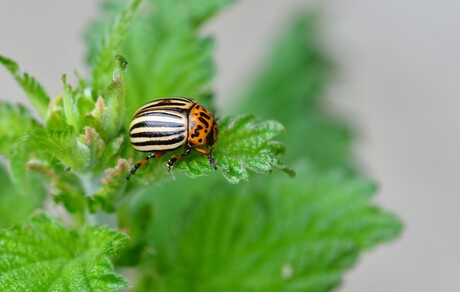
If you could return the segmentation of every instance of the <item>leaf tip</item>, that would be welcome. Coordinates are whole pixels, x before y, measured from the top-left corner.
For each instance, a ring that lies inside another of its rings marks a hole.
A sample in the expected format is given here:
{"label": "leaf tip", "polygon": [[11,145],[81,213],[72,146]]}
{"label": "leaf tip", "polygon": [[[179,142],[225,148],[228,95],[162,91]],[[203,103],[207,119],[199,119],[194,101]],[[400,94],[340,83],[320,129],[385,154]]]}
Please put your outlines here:
{"label": "leaf tip", "polygon": [[117,66],[118,67],[123,71],[125,70],[128,64],[127,60],[121,55],[117,54],[115,57],[115,59]]}

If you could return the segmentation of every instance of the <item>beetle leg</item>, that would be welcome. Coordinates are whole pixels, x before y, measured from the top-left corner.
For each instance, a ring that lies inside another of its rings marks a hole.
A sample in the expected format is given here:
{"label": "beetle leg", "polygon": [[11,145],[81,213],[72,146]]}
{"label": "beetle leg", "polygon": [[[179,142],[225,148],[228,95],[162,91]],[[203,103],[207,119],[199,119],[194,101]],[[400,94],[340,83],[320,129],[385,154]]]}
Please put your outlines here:
{"label": "beetle leg", "polygon": [[199,148],[195,148],[193,149],[203,154],[208,157],[209,162],[210,166],[217,170],[216,161],[212,154],[212,149],[210,150]]}
{"label": "beetle leg", "polygon": [[128,177],[127,175],[127,180],[129,180],[131,176],[135,174],[138,168],[142,167],[143,166],[147,163],[149,159],[162,156],[165,153],[159,152],[153,152],[149,154],[145,159],[141,160],[132,167],[130,171]]}
{"label": "beetle leg", "polygon": [[181,154],[177,154],[172,156],[169,160],[167,164],[168,166],[168,173],[169,173],[171,168],[174,164],[176,162],[184,156],[189,154],[192,148],[191,147],[188,143],[185,147],[184,152]]}
{"label": "beetle leg", "polygon": [[216,161],[212,154],[212,151],[209,151],[209,154],[207,156],[211,167],[212,167],[216,170],[217,170]]}

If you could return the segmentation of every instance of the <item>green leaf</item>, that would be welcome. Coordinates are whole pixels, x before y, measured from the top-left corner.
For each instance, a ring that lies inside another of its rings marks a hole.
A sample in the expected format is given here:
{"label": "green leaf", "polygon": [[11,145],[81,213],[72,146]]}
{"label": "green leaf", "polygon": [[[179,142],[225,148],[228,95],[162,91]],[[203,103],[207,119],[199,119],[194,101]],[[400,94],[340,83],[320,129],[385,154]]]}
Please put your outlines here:
{"label": "green leaf", "polygon": [[34,119],[30,113],[24,106],[20,105],[15,105],[3,102],[0,102],[0,153],[4,155],[9,156],[11,153],[12,148],[17,139],[22,136],[28,131],[39,127],[39,123]]}
{"label": "green leaf", "polygon": [[31,131],[18,142],[16,153],[16,158],[25,162],[27,162],[31,153],[38,152],[44,152],[57,159],[63,164],[62,168],[69,167],[76,169],[82,169],[89,166],[91,161],[90,150],[78,137],[73,127],[70,127],[65,130],[57,130],[49,128],[39,128]]}
{"label": "green leaf", "polygon": [[88,204],[92,212],[95,212],[99,208],[103,209],[106,212],[113,212],[117,209],[115,207],[115,203],[125,192],[125,188],[127,183],[126,176],[128,172],[128,165],[127,161],[123,159],[119,159],[116,167],[108,169],[107,168],[105,172],[106,176],[101,179],[101,188],[97,190],[95,194],[87,198]]}
{"label": "green leaf", "polygon": [[281,122],[285,127],[288,134],[280,139],[287,147],[286,162],[293,162],[301,158],[307,158],[314,166],[324,170],[332,169],[338,166],[350,169],[354,168],[351,158],[351,152],[353,134],[348,124],[330,114],[325,107],[324,93],[329,80],[333,74],[333,67],[320,44],[316,17],[310,14],[305,14],[295,19],[278,39],[267,58],[266,63],[245,91],[240,109],[257,115],[263,118],[273,118]]}
{"label": "green leaf", "polygon": [[110,28],[109,32],[102,38],[103,40],[94,57],[95,62],[92,71],[93,85],[96,91],[105,88],[106,85],[110,83],[113,69],[113,60],[116,54],[120,53],[123,44],[139,8],[143,0],[132,0],[117,16]]}
{"label": "green leaf", "polygon": [[80,230],[67,230],[56,220],[46,215],[39,215],[31,218],[28,224],[18,226],[0,232],[0,290],[5,291],[114,291],[127,285],[126,281],[118,275],[114,273],[110,258],[118,253],[120,249],[124,247],[128,236],[108,229],[87,226]]}
{"label": "green leaf", "polygon": [[[230,183],[236,183],[249,180],[250,175],[249,171],[264,174],[270,174],[273,169],[280,169],[286,171],[289,175],[294,175],[293,170],[283,165],[280,161],[279,156],[284,154],[284,146],[273,139],[284,133],[284,128],[280,123],[271,120],[265,121],[260,121],[256,117],[249,115],[243,115],[235,117],[225,117],[218,121],[219,125],[219,132],[216,146],[213,152],[218,168]],[[179,161],[173,168],[183,170],[188,175],[194,177],[203,175],[206,173],[215,170],[209,166],[208,158],[199,153],[192,153]]]}
{"label": "green leaf", "polygon": [[125,113],[125,83],[123,75],[123,72],[127,66],[127,62],[125,58],[119,55],[115,57],[116,62],[116,66],[115,70],[113,74],[113,79],[111,85],[109,86],[107,102],[108,113],[106,129],[110,136],[117,135],[124,123]]}
{"label": "green leaf", "polygon": [[[269,180],[257,180],[251,184],[225,187],[218,181],[208,186],[209,192],[203,192],[203,188],[193,188],[184,195],[169,190],[167,185],[162,187],[170,191],[155,192],[154,198],[157,217],[155,222],[168,222],[166,230],[164,225],[153,224],[148,232],[156,245],[156,254],[150,257],[148,265],[156,266],[155,284],[160,290],[175,291],[330,291],[340,284],[343,272],[353,266],[362,252],[377,245],[395,238],[401,232],[401,224],[395,216],[376,207],[371,201],[376,190],[374,182],[359,178],[352,179],[339,173],[319,174],[310,169],[301,171],[295,180],[279,176]],[[183,197],[191,197],[188,208],[182,207],[179,213],[174,206]],[[146,283],[154,280],[146,273],[139,290],[148,287]]]}
{"label": "green leaf", "polygon": [[46,164],[50,162],[44,162],[40,159],[43,155],[36,155],[39,153],[34,153],[32,149],[20,139],[13,146],[10,161],[11,170],[12,174],[11,178],[17,193],[32,201],[37,200],[41,200],[49,193],[48,180],[43,178],[45,176],[52,176],[53,172],[49,170]]}
{"label": "green leaf", "polygon": [[77,213],[83,215],[86,210],[85,191],[84,186],[90,185],[93,178],[85,176],[81,177],[77,176],[75,172],[69,171],[72,170],[68,168],[66,169],[51,167],[48,162],[47,168],[51,175],[51,186],[54,191],[53,194],[53,201],[57,204],[62,204],[69,213]]}
{"label": "green leaf", "polygon": [[96,168],[94,167],[98,166],[100,160],[104,154],[104,150],[106,149],[106,145],[104,140],[103,140],[98,132],[94,129],[89,127],[85,127],[85,135],[80,135],[80,141],[84,142],[86,144],[90,151],[91,162],[89,164],[91,168]]}
{"label": "green leaf", "polygon": [[30,194],[21,192],[25,189],[24,188],[20,189],[16,188],[5,168],[0,163],[0,184],[1,188],[0,197],[0,227],[4,228],[23,221],[31,214],[33,210],[41,206],[43,202],[45,191],[39,184],[34,184],[33,193]]}
{"label": "green leaf", "polygon": [[64,87],[63,92],[62,100],[63,102],[64,112],[67,124],[67,125],[72,126],[76,129],[79,129],[79,113],[77,105],[77,99],[75,95],[73,93],[72,89],[67,83],[66,79],[66,75],[62,75],[63,87]]}
{"label": "green leaf", "polygon": [[[15,187],[23,194],[30,196],[34,196],[43,193],[49,194],[49,185],[53,186],[54,202],[62,202],[70,212],[83,211],[84,203],[83,197],[84,193],[80,181],[75,175],[84,169],[91,166],[91,162],[95,159],[91,155],[90,149],[79,139],[72,127],[65,130],[59,130],[47,128],[38,128],[29,132],[14,144],[12,155],[10,162]],[[71,173],[67,170],[76,170]],[[88,184],[87,180],[83,183]]]}
{"label": "green leaf", "polygon": [[46,117],[49,103],[50,99],[48,95],[45,91],[43,87],[31,76],[27,73],[22,72],[18,64],[12,60],[0,55],[0,61],[12,75],[26,94],[33,105],[43,119]]}

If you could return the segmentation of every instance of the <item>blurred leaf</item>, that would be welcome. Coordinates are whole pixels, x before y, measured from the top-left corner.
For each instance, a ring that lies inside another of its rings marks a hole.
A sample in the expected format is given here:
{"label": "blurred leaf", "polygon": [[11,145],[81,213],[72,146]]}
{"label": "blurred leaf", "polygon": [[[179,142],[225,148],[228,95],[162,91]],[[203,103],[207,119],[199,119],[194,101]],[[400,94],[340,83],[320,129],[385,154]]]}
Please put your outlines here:
{"label": "blurred leaf", "polygon": [[[85,198],[85,190],[83,185],[88,186],[93,178],[89,177],[85,177],[81,178],[77,176],[74,172],[70,171],[66,171],[66,169],[53,167],[55,168],[53,170],[49,170],[51,177],[52,186],[54,190],[53,199],[56,204],[60,203],[65,207],[67,211],[71,213],[75,213],[84,214],[86,205]],[[53,168],[49,166],[45,169]]]}
{"label": "blurred leaf", "polygon": [[150,258],[156,270],[145,274],[138,290],[153,288],[169,291],[330,291],[341,282],[341,274],[355,263],[360,253],[380,243],[394,239],[401,231],[401,224],[395,216],[378,208],[370,202],[375,192],[375,184],[361,178],[351,179],[338,173],[319,174],[311,170],[303,170],[294,181],[278,175],[270,180],[259,180],[254,184],[222,187],[220,182],[210,186],[208,193],[194,187],[186,196],[191,197],[188,208],[175,209],[164,202],[180,202],[183,195],[169,191],[156,193],[157,222],[168,222],[168,227],[153,225],[151,230],[152,242],[164,242],[155,246],[157,250]]}
{"label": "blurred leaf", "polygon": [[306,14],[296,18],[280,37],[268,57],[266,65],[262,67],[259,74],[245,92],[241,108],[264,118],[273,118],[279,120],[286,128],[288,134],[280,140],[286,144],[288,149],[285,161],[293,162],[303,157],[307,157],[314,166],[325,170],[341,166],[347,168],[353,167],[350,161],[352,133],[349,127],[343,122],[329,114],[325,109],[324,92],[332,73],[332,66],[320,45],[315,15]]}
{"label": "blurred leaf", "polygon": [[49,163],[39,160],[44,156],[36,153],[25,143],[23,137],[13,144],[10,162],[10,166],[12,174],[11,179],[18,193],[27,197],[31,200],[40,199],[44,198],[49,192],[48,185],[49,179],[44,179],[44,175],[51,175],[53,171],[49,172],[46,168],[41,165],[44,163]]}
{"label": "blurred leaf", "polygon": [[[198,29],[201,24],[231,2],[230,0],[192,1],[149,1],[153,8],[149,7],[139,14],[128,36],[123,53],[129,62],[129,69],[126,74],[126,88],[130,95],[127,99],[127,113],[130,117],[139,106],[155,98],[169,96],[186,96],[195,98],[202,102],[211,94],[211,82],[215,71],[212,59],[213,43],[211,39],[198,36]],[[120,1],[107,1],[103,7],[104,17],[92,23],[85,35],[89,46],[88,59],[91,65],[94,58],[94,49],[93,42],[101,37],[101,33],[108,27],[108,20],[114,17],[122,6]]]}
{"label": "blurred leaf", "polygon": [[[210,0],[206,1],[196,0],[178,0],[174,1],[168,0],[149,0],[154,6],[157,11],[157,15],[163,18],[163,22],[168,24],[169,26],[174,27],[179,22],[186,24],[193,28],[198,28],[217,13],[228,5],[234,2],[234,0]],[[175,18],[166,17],[174,11]]]}
{"label": "blurred leaf", "polygon": [[[89,23],[88,28],[84,33],[83,37],[86,45],[86,63],[92,66],[96,63],[96,59],[99,58],[100,51],[102,47],[102,43],[104,43],[100,41],[105,37],[107,38],[107,33],[109,32],[116,21],[117,13],[120,13],[126,6],[126,0],[105,0],[98,3],[100,9],[99,9],[97,17]],[[114,57],[115,55],[111,56]]]}
{"label": "blurred leaf", "polygon": [[[93,85],[96,91],[105,88],[106,84],[109,84],[112,76],[113,68],[113,60],[116,54],[120,53],[122,46],[131,27],[138,9],[142,2],[142,0],[131,0],[125,9],[125,6],[122,11],[118,13],[109,30],[109,32],[104,35],[100,36],[99,40],[102,39],[102,43],[96,52],[90,54],[95,56],[90,58],[94,60],[92,75]],[[93,41],[97,38],[91,38]],[[90,46],[94,49],[96,47]],[[102,32],[97,30],[98,33]]]}
{"label": "blurred leaf", "polygon": [[317,168],[325,171],[339,167],[350,173],[357,173],[357,168],[353,159],[353,141],[354,135],[348,123],[342,122],[338,119],[318,111],[313,111],[308,114],[308,118],[299,118],[297,124],[292,124],[287,131],[294,133],[293,135],[286,135],[280,140],[287,145],[288,150],[286,154],[285,160],[294,162],[300,158],[306,157]]}
{"label": "blurred leaf", "polygon": [[306,112],[318,109],[316,101],[323,98],[323,94],[333,68],[319,44],[319,38],[314,15],[306,14],[294,19],[284,30],[270,50],[265,63],[259,71],[243,100],[242,108],[249,108],[259,113],[264,117],[275,114],[283,123],[292,124],[299,117],[304,117]]}
{"label": "blurred leaf", "polygon": [[0,62],[12,75],[26,94],[33,105],[43,119],[46,117],[49,103],[50,99],[48,95],[45,91],[43,87],[32,77],[27,73],[22,72],[18,64],[12,60],[0,55]]}
{"label": "blurred leaf", "polygon": [[28,224],[17,226],[0,232],[0,290],[5,291],[114,291],[127,285],[126,281],[114,273],[110,258],[123,248],[128,236],[105,228],[85,227],[81,231],[65,229],[61,224],[54,219],[46,215],[39,215],[31,218]]}
{"label": "blurred leaf", "polygon": [[[163,28],[158,20],[151,24],[144,19],[144,23],[139,23],[133,31],[132,36],[127,44],[125,51],[126,56],[130,63],[130,67],[126,74],[127,91],[130,92],[130,97],[127,101],[129,117],[143,104],[154,98],[172,96],[186,96],[202,101],[204,96],[208,94],[211,89],[211,82],[214,75],[214,67],[212,60],[213,43],[211,39],[198,39],[194,31],[178,25],[172,33],[173,28]],[[148,82],[139,82],[143,80],[148,80]]]}
{"label": "blurred leaf", "polygon": [[3,165],[0,164],[0,185],[2,189],[0,193],[0,228],[8,227],[12,225],[23,221],[37,208],[41,207],[44,197],[44,192],[40,185],[35,185],[34,192],[33,194],[23,194],[20,190],[16,189]]}
{"label": "blurred leaf", "polygon": [[119,157],[118,158],[119,153],[123,153],[125,148],[127,147],[127,143],[125,143],[126,134],[121,134],[120,136],[116,137],[114,137],[104,150],[103,155],[100,161],[101,165],[107,165],[112,161],[116,161]]}
{"label": "blurred leaf", "polygon": [[3,102],[0,102],[0,154],[10,156],[12,148],[17,139],[22,136],[28,131],[35,128],[39,127],[39,123],[34,119],[30,113],[24,106],[20,105],[15,105]]}

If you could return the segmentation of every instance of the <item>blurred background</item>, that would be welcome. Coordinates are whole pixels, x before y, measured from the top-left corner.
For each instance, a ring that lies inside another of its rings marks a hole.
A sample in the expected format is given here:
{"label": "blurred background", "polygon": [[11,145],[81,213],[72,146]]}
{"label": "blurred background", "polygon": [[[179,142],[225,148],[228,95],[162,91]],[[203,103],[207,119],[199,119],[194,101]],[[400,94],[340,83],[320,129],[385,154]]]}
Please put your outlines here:
{"label": "blurred background", "polygon": [[[354,0],[347,1],[269,0],[241,0],[211,22],[204,33],[216,35],[218,47],[216,58],[219,69],[216,86],[221,107],[231,104],[233,94],[262,61],[273,39],[299,8],[308,7],[318,12],[322,42],[326,51],[337,65],[339,73],[328,88],[328,96],[336,112],[345,117],[358,129],[356,156],[363,170],[380,183],[380,190],[376,201],[385,208],[398,214],[405,223],[405,231],[398,240],[366,254],[352,271],[346,275],[342,291],[458,291],[457,278],[460,274],[460,235],[456,223],[460,221],[460,198],[457,191],[460,166],[459,98],[460,86],[460,39],[458,35],[460,2],[447,0],[433,1],[388,0],[384,1]],[[57,0],[35,1],[18,0],[14,1],[1,0],[0,19],[0,53],[15,60],[39,79],[52,96],[61,91],[61,74],[77,71],[84,76],[87,72],[84,62],[85,49],[82,37],[86,24],[97,16],[99,1],[67,1]],[[0,69],[0,99],[25,102],[25,97],[5,69]]]}

